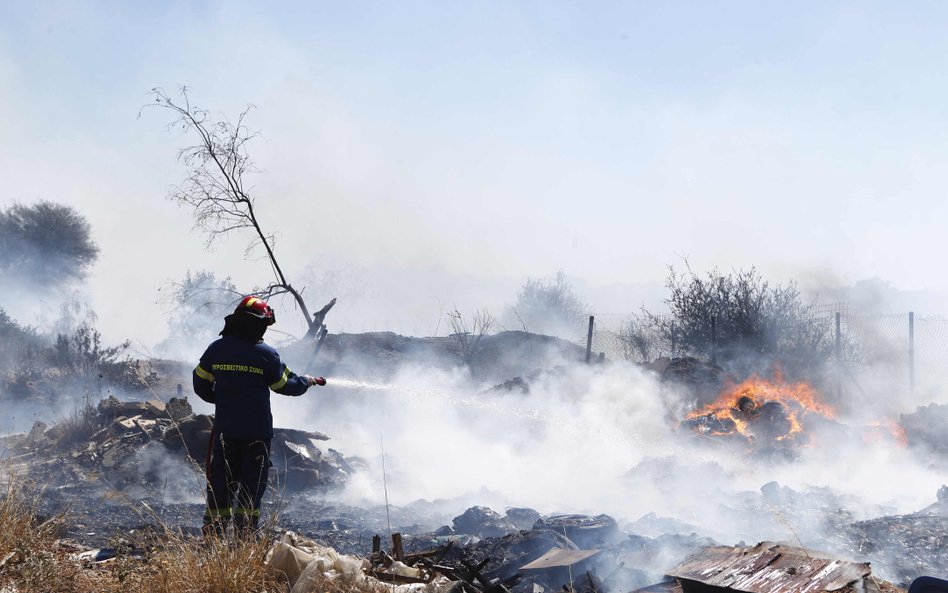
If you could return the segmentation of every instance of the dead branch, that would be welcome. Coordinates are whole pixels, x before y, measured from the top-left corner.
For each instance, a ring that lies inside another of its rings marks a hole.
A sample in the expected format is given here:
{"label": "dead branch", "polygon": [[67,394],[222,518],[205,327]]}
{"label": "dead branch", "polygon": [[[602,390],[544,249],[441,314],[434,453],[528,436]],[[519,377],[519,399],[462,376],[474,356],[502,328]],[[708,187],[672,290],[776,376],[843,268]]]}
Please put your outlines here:
{"label": "dead branch", "polygon": [[144,107],[157,107],[169,110],[174,116],[168,128],[178,128],[197,137],[198,141],[179,150],[177,159],[190,170],[183,183],[172,187],[168,195],[170,199],[192,208],[196,228],[206,234],[208,247],[225,234],[246,229],[253,229],[254,237],[247,246],[247,254],[258,246],[263,246],[276,281],[260,292],[268,298],[276,295],[290,293],[301,310],[309,329],[307,335],[313,335],[318,328],[300,292],[289,283],[275,255],[273,235],[264,233],[255,214],[255,199],[248,191],[246,182],[248,175],[259,172],[246,147],[259,133],[247,127],[244,122],[253,106],[249,106],[239,114],[234,124],[225,119],[215,120],[207,110],[192,106],[187,87],[182,87],[179,99],[173,98],[160,88],[153,89],[154,102]]}

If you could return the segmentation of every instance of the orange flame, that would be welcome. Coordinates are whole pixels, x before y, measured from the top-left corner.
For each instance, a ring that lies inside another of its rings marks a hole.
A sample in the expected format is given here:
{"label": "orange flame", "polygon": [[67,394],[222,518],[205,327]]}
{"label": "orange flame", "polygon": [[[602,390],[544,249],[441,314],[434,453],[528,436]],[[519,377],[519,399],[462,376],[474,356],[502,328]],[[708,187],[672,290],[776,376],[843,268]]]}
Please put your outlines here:
{"label": "orange flame", "polygon": [[863,438],[866,442],[878,441],[889,438],[905,448],[909,445],[908,436],[903,426],[896,421],[889,419],[883,419],[868,423]]}
{"label": "orange flame", "polygon": [[[749,421],[757,414],[763,405],[769,402],[778,402],[783,405],[784,419],[790,424],[785,433],[774,438],[779,441],[786,440],[803,431],[800,419],[800,413],[813,413],[831,419],[836,417],[836,410],[831,406],[823,402],[819,394],[811,385],[801,382],[787,383],[778,371],[771,382],[755,375],[741,383],[725,388],[715,401],[689,414],[686,420],[691,420],[705,417],[719,420],[718,429],[709,429],[710,434],[720,436],[737,432],[752,441],[756,438]],[[727,430],[733,422],[734,431]],[[722,433],[721,427],[726,428]]]}

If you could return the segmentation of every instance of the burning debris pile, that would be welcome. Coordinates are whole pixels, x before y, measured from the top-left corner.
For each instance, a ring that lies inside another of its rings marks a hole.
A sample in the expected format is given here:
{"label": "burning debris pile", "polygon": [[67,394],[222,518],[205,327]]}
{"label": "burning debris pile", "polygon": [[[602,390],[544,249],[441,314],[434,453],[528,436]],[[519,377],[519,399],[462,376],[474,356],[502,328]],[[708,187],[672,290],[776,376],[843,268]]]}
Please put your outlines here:
{"label": "burning debris pile", "polygon": [[688,414],[679,426],[698,436],[739,444],[755,452],[773,458],[794,459],[798,448],[812,445],[819,430],[830,429],[835,434],[868,441],[888,440],[901,447],[910,444],[903,422],[923,425],[928,430],[919,430],[915,441],[924,441],[928,448],[948,447],[948,444],[940,443],[942,431],[931,430],[934,425],[921,410],[915,414],[902,417],[902,423],[886,419],[874,421],[864,426],[850,427],[837,421],[837,410],[825,400],[814,386],[805,382],[787,382],[778,371],[770,381],[755,375],[739,383],[726,386],[713,401]]}
{"label": "burning debris pile", "polygon": [[[28,434],[5,437],[0,444],[14,461],[29,464],[31,477],[64,490],[87,490],[105,487],[134,497],[155,498],[169,495],[169,487],[190,491],[191,498],[203,492],[203,471],[213,424],[212,416],[194,413],[186,398],[171,398],[166,404],[159,401],[122,401],[110,396],[95,405],[81,408],[65,421],[50,427],[38,420]],[[344,486],[359,460],[346,458],[333,449],[322,449],[315,443],[330,438],[320,433],[276,428],[272,446],[273,478],[275,486],[290,493],[304,491],[327,491]],[[177,497],[188,497],[178,491]]]}
{"label": "burning debris pile", "polygon": [[770,446],[782,446],[789,447],[807,443],[809,438],[804,426],[823,420],[833,420],[836,416],[836,410],[822,401],[819,395],[811,385],[801,382],[785,382],[780,374],[776,373],[772,382],[755,376],[724,390],[715,401],[689,414],[681,424],[699,434],[732,439],[759,447]]}

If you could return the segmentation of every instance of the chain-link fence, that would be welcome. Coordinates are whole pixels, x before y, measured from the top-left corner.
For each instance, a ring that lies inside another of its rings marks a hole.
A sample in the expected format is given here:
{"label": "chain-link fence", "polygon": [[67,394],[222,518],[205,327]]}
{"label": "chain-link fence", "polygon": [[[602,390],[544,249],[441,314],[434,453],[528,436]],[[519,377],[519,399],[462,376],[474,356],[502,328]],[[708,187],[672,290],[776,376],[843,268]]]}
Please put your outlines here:
{"label": "chain-link fence", "polygon": [[[891,314],[868,314],[855,312],[845,303],[809,306],[795,322],[804,321],[812,331],[810,338],[814,346],[823,350],[813,355],[822,356],[833,370],[842,389],[875,397],[889,393],[896,398],[907,392],[923,396],[932,401],[945,399],[943,387],[948,381],[948,375],[944,371],[944,359],[948,354],[948,319],[940,316],[919,316],[910,312]],[[648,363],[664,357],[694,356],[715,362],[721,344],[716,342],[713,318],[707,320],[709,339],[703,351],[697,351],[676,337],[675,320],[669,316],[607,315],[594,318],[591,333],[587,325],[575,333],[575,342],[589,348],[592,359],[625,360]],[[799,331],[796,327],[778,327],[768,329],[777,333]]]}

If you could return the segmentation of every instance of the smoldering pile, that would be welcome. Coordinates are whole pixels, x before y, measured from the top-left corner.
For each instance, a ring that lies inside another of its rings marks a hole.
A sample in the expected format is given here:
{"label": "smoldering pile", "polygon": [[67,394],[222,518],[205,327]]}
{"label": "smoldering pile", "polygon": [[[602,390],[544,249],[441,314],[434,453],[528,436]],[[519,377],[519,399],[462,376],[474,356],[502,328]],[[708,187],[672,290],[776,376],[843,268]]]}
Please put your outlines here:
{"label": "smoldering pile", "polygon": [[[381,536],[373,537],[372,552],[351,550],[349,564],[372,583],[383,582],[403,591],[416,590],[405,587],[424,586],[427,591],[465,591],[469,593],[546,593],[556,591],[595,593],[624,593],[630,591],[676,593],[689,590],[751,591],[757,593],[780,593],[784,591],[852,591],[893,592],[899,589],[875,572],[869,563],[832,557],[812,549],[768,542],[750,545],[723,546],[699,535],[665,535],[654,538],[627,532],[609,515],[542,515],[530,509],[508,508],[504,516],[486,507],[472,507],[434,533],[410,535],[394,532],[389,550],[383,549]],[[334,557],[339,551],[291,533],[284,535],[274,548],[274,564],[287,572],[293,592],[319,591],[307,565],[323,555]],[[906,574],[900,581],[904,587],[914,578]],[[739,579],[745,586],[735,586]]]}
{"label": "smoldering pile", "polygon": [[[122,401],[110,396],[95,405],[83,405],[64,421],[50,427],[42,421],[36,421],[29,433],[0,438],[0,449],[12,468],[24,468],[24,474],[34,483],[44,485],[44,501],[50,510],[67,505],[77,514],[76,523],[94,525],[101,522],[118,527],[143,521],[141,515],[127,501],[145,501],[164,517],[192,524],[201,515],[192,507],[202,502],[206,458],[213,422],[211,415],[195,414],[186,398],[171,397],[167,403],[156,401]],[[289,495],[301,492],[327,493],[344,487],[363,462],[356,458],[348,458],[323,444],[330,437],[318,432],[276,428],[272,444],[272,486]],[[105,504],[76,504],[97,499]]]}
{"label": "smoldering pile", "polygon": [[907,444],[912,448],[923,451],[932,462],[942,468],[948,470],[948,430],[944,430],[948,423],[948,405],[931,404],[917,408],[912,414],[903,414],[900,419],[900,424],[905,430]]}
{"label": "smoldering pile", "polygon": [[948,433],[942,429],[948,419],[948,405],[931,404],[918,407],[915,412],[895,418],[880,417],[863,424],[854,425],[842,420],[836,407],[814,383],[785,380],[778,367],[769,378],[758,374],[742,377],[731,375],[719,366],[694,358],[658,359],[648,367],[659,375],[663,383],[676,386],[684,394],[688,410],[678,419],[680,429],[707,444],[734,444],[765,463],[796,460],[801,448],[823,445],[819,440],[840,440],[861,442],[884,441],[897,448],[908,448],[917,454],[921,461],[948,468]]}
{"label": "smoldering pile", "polygon": [[[143,401],[122,401],[110,396],[96,405],[83,407],[67,420],[50,427],[38,420],[28,434],[3,438],[3,443],[16,461],[29,462],[32,476],[66,489],[88,482],[89,478],[99,478],[111,488],[139,496],[157,496],[168,486],[169,470],[176,466],[188,469],[197,476],[203,471],[213,423],[212,416],[194,413],[186,398],[172,398],[166,403],[155,400]],[[272,452],[276,485],[291,493],[302,491],[330,491],[344,486],[360,460],[347,458],[331,448],[322,448],[315,443],[329,440],[328,436],[317,432],[278,428],[274,432]]]}
{"label": "smoldering pile", "polygon": [[[626,591],[661,578],[663,571],[695,552],[717,543],[734,544],[738,537],[718,537],[705,527],[715,520],[733,521],[734,532],[748,533],[747,541],[758,541],[760,519],[776,511],[790,518],[796,529],[804,516],[819,524],[821,540],[815,540],[814,532],[799,532],[805,542],[860,560],[872,560],[879,574],[904,584],[920,571],[945,567],[945,526],[929,513],[879,516],[867,522],[846,511],[847,501],[830,493],[797,492],[772,483],[758,492],[738,492],[714,510],[715,517],[699,513],[687,518],[690,523],[649,513],[621,528],[615,520],[601,515],[564,517],[521,508],[499,513],[478,506],[470,509],[439,529],[432,505],[416,504],[410,509],[391,509],[395,529],[403,534],[405,558],[453,544],[440,560],[458,568],[469,562],[485,580],[501,582],[520,572],[530,575],[526,582],[557,590],[565,581],[562,572],[573,573],[576,589],[588,583],[599,591]],[[71,426],[47,428],[38,424],[30,434],[4,441],[13,456],[34,466],[37,478],[63,487],[56,491],[84,494],[90,500],[103,501],[103,493],[171,500],[189,495],[190,504],[178,507],[165,503],[164,509],[176,509],[172,523],[194,525],[200,521],[203,478],[200,472],[210,426],[209,417],[194,414],[181,400],[172,400],[163,407],[154,402],[120,402],[110,399],[95,408],[82,438],[69,439]],[[331,499],[294,496],[280,523],[339,550],[371,558],[372,534],[386,532],[388,508],[349,508]],[[280,429],[274,442],[275,480],[292,493],[326,493],[345,484],[362,463],[324,447],[322,434]],[[678,475],[676,488],[703,489],[702,477],[668,467],[671,462],[659,459],[637,465],[626,477],[634,484],[654,483],[670,472]],[[515,403],[544,391],[541,381],[529,375],[483,395]],[[120,529],[135,525],[113,521],[99,508],[96,515],[82,518],[90,531],[97,520]],[[445,471],[422,456],[412,459],[418,472]],[[552,383],[576,374],[564,367],[547,380]],[[575,475],[562,474],[563,486],[579,481]],[[937,443],[941,437],[932,430],[928,440]],[[559,424],[550,429],[569,430],[571,425]],[[177,485],[174,478],[183,476],[188,480]],[[523,417],[511,415],[512,425]],[[583,372],[594,376],[598,369]]]}

